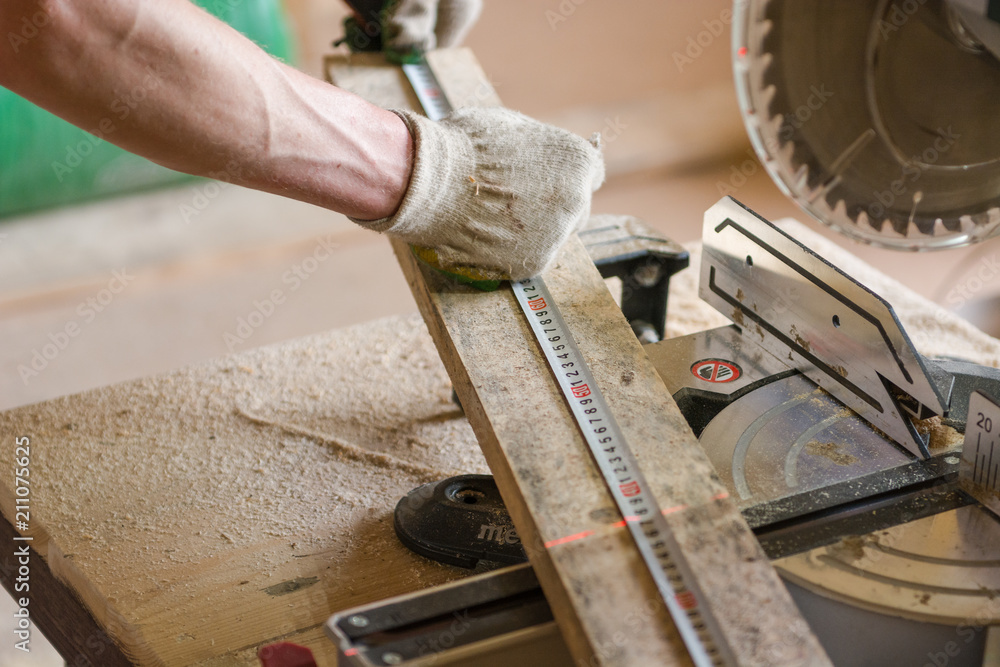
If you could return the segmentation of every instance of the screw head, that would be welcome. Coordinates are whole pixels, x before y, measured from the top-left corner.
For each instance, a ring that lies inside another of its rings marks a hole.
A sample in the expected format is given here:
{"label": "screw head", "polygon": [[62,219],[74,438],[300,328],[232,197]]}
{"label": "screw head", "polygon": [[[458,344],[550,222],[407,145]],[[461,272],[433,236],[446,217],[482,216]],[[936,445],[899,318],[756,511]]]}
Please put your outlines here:
{"label": "screw head", "polygon": [[398,665],[403,663],[403,656],[398,653],[394,652],[387,652],[382,655],[382,660],[385,664],[390,665]]}
{"label": "screw head", "polygon": [[956,465],[960,463],[960,459],[956,456],[947,456],[944,460],[946,464],[952,465]]}
{"label": "screw head", "polygon": [[348,622],[352,625],[359,628],[367,627],[370,621],[366,616],[362,615],[354,615],[348,618]]}

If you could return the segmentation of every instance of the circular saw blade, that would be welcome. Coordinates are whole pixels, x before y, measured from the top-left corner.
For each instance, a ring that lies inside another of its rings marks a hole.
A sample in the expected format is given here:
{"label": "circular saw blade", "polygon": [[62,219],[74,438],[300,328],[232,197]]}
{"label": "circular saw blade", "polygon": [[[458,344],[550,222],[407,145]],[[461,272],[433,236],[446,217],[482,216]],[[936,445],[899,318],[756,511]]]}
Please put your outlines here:
{"label": "circular saw blade", "polygon": [[963,25],[958,13],[942,0],[919,2],[868,0],[846,3],[833,0],[744,0],[737,3],[734,34],[735,73],[740,104],[754,148],[777,184],[799,205],[822,222],[858,240],[895,249],[922,250],[966,245],[1000,233],[1000,126],[994,121],[1000,98],[1000,60]]}

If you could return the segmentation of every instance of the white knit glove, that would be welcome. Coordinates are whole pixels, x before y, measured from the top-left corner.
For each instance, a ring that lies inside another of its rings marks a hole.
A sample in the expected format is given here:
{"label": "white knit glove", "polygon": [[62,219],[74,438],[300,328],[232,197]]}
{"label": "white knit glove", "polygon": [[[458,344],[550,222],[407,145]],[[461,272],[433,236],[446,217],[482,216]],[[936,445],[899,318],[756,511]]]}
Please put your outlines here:
{"label": "white knit glove", "polygon": [[411,180],[398,211],[393,216],[374,221],[354,221],[363,226],[397,236],[408,243],[434,249],[441,267],[475,267],[486,271],[485,275],[518,280],[541,274],[570,235],[589,217],[591,195],[604,180],[604,164],[599,148],[578,136],[503,108],[476,108],[456,111],[438,123],[406,111],[395,111],[407,125],[414,139],[414,159]]}
{"label": "white knit glove", "polygon": [[399,0],[389,10],[385,28],[386,32],[383,38],[387,46],[393,50],[403,52],[413,48],[424,52],[438,47],[444,48],[456,46],[461,42],[477,20],[482,10],[482,0]]}

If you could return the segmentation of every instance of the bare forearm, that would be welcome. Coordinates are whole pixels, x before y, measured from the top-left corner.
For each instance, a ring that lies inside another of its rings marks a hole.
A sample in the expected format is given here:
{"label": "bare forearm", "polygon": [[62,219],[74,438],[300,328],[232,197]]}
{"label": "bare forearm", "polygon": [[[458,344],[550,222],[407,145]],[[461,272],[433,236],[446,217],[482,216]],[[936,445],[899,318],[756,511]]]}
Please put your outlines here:
{"label": "bare forearm", "polygon": [[405,191],[410,171],[411,138],[404,124],[394,115],[274,60],[244,37],[185,0],[5,0],[0,5],[0,33],[17,32],[24,17],[47,15],[37,35],[25,42],[0,43],[0,84],[75,124],[125,148],[171,168],[200,175],[222,176],[236,183],[300,199],[367,220],[392,214]]}

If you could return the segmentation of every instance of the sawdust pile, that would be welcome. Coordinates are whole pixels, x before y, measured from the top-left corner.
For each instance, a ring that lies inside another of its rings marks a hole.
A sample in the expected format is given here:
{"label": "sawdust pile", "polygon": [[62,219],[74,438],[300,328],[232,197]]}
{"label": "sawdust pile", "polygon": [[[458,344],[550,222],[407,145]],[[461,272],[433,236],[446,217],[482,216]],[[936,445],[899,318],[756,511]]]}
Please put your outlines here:
{"label": "sawdust pile", "polygon": [[960,449],[964,441],[964,436],[953,428],[943,423],[941,416],[934,416],[924,420],[915,420],[914,424],[918,432],[922,435],[930,435],[928,442],[929,449],[941,451],[945,450]]}

